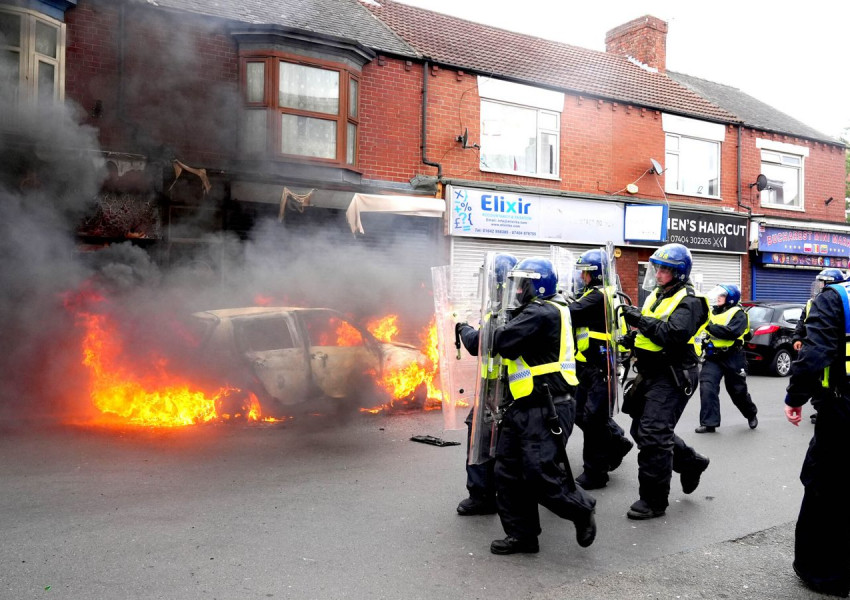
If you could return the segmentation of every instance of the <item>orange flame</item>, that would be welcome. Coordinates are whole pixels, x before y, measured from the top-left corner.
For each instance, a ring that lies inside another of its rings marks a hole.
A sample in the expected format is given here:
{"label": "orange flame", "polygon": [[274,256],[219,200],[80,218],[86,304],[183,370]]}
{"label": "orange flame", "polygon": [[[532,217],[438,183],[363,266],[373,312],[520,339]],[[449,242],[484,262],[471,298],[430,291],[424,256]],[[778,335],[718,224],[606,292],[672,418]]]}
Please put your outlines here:
{"label": "orange flame", "polygon": [[377,340],[384,342],[392,342],[396,335],[400,332],[397,323],[398,319],[398,315],[389,315],[385,317],[373,319],[367,323],[367,329]]}

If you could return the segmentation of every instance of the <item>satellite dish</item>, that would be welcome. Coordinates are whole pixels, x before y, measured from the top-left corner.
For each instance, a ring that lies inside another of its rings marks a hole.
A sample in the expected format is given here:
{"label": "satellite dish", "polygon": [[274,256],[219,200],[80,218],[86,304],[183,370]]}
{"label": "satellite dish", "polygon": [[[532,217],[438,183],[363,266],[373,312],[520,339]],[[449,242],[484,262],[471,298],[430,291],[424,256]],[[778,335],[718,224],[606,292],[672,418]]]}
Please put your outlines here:
{"label": "satellite dish", "polygon": [[456,141],[461,142],[464,149],[469,147],[468,144],[468,128],[464,128],[464,131],[462,135],[458,135],[456,139]]}
{"label": "satellite dish", "polygon": [[756,181],[756,186],[758,191],[760,192],[768,188],[768,182],[767,177],[763,174],[759,174]]}
{"label": "satellite dish", "polygon": [[664,170],[662,166],[658,161],[653,158],[650,158],[651,163],[652,165],[651,172],[655,174],[662,174]]}

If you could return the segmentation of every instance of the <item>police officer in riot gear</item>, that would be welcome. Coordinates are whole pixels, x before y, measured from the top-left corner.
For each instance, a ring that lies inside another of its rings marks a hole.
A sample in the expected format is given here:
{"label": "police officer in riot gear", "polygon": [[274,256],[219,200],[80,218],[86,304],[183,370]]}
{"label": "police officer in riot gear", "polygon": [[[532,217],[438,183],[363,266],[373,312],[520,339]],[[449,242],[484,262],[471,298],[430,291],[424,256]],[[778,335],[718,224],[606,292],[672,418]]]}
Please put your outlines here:
{"label": "police officer in riot gear", "polygon": [[750,429],[755,429],[758,424],[757,414],[758,410],[747,390],[747,382],[746,359],[741,350],[749,332],[749,320],[747,314],[739,305],[741,294],[737,285],[723,284],[714,288],[709,294],[709,299],[715,302],[705,331],[707,335],[703,344],[703,352],[705,359],[699,376],[701,408],[700,415],[700,426],[695,429],[696,434],[714,432],[720,424],[720,403],[719,392],[721,379],[725,380],[726,389],[734,404],[747,420]]}
{"label": "police officer in riot gear", "polygon": [[795,554],[793,568],[804,583],[816,592],[846,597],[850,594],[850,511],[846,505],[850,493],[850,435],[850,346],[847,342],[850,325],[850,282],[829,285],[814,299],[806,321],[806,333],[798,358],[793,362],[785,402],[785,413],[790,423],[798,425],[802,417],[802,406],[810,399],[818,417],[800,475],[804,493],[795,533]]}
{"label": "police officer in riot gear", "polygon": [[690,494],[698,486],[701,474],[708,467],[709,459],[697,453],[673,432],[698,382],[698,361],[695,349],[695,337],[708,322],[709,310],[707,299],[696,294],[689,279],[692,263],[690,251],[682,244],[663,245],[650,256],[645,289],[654,278],[655,286],[641,309],[629,306],[622,307],[626,322],[637,329],[633,342],[638,374],[629,390],[625,393],[622,410],[633,418],[630,432],[638,447],[639,499],[630,506],[627,517],[638,520],[656,518],[665,514],[673,471],[679,472],[683,493]]}
{"label": "police officer in riot gear", "polygon": [[509,404],[502,414],[497,443],[495,472],[499,515],[507,537],[492,542],[490,551],[496,554],[531,553],[538,551],[538,536],[541,532],[538,508],[540,503],[559,516],[575,523],[577,543],[584,548],[595,540],[596,528],[594,515],[595,499],[574,483],[566,455],[565,444],[573,425],[575,410],[574,390],[577,383],[569,309],[551,300],[557,292],[557,277],[550,260],[542,257],[534,257],[520,261],[509,277],[516,307],[511,320],[494,331],[493,351],[501,356],[507,368]]}
{"label": "police officer in riot gear", "polygon": [[575,481],[586,490],[605,487],[609,479],[608,472],[616,469],[633,446],[621,427],[611,418],[608,377],[616,377],[616,373],[609,373],[609,353],[614,352],[613,336],[607,321],[605,304],[606,300],[602,277],[603,266],[608,260],[607,254],[601,249],[593,249],[582,254],[576,263],[584,287],[581,296],[575,301],[568,304],[575,333],[577,370],[579,382],[576,393],[576,423],[584,433],[583,459],[584,471]]}
{"label": "police officer in riot gear", "polygon": [[[801,348],[803,339],[806,337],[806,328],[805,324],[814,299],[821,293],[826,286],[835,283],[842,283],[847,281],[847,276],[840,269],[834,268],[825,268],[819,272],[811,288],[811,297],[807,302],[804,311],[796,325],[794,333],[792,337],[792,347],[795,352],[799,352]],[[817,419],[817,412],[813,412],[810,418],[811,422],[815,423]]]}
{"label": "police officer in riot gear", "polygon": [[[469,495],[457,505],[457,513],[462,516],[493,514],[497,513],[495,481],[493,472],[495,460],[490,459],[478,464],[466,464],[467,481],[466,485]],[[477,356],[479,347],[479,331],[466,323],[456,323],[456,331],[467,351],[473,356]],[[504,284],[508,273],[518,262],[516,257],[507,253],[497,254],[494,261],[496,281],[500,289]],[[468,429],[467,442],[467,455],[471,443],[473,411],[473,406],[465,420]]]}

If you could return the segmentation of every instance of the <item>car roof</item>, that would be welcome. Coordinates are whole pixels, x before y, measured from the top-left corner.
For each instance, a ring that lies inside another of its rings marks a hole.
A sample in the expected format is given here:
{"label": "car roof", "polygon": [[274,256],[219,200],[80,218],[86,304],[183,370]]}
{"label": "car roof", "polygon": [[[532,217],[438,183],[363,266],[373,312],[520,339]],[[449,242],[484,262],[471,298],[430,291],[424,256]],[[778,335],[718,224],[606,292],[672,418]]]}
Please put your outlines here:
{"label": "car roof", "polygon": [[753,306],[778,307],[800,307],[805,306],[805,303],[800,302],[776,301],[742,301],[741,304],[748,307]]}
{"label": "car roof", "polygon": [[338,314],[336,310],[325,308],[285,307],[254,306],[252,307],[247,307],[220,309],[210,310],[193,313],[193,316],[207,319],[211,318],[220,319],[226,319],[251,316],[278,314],[292,312],[326,312]]}

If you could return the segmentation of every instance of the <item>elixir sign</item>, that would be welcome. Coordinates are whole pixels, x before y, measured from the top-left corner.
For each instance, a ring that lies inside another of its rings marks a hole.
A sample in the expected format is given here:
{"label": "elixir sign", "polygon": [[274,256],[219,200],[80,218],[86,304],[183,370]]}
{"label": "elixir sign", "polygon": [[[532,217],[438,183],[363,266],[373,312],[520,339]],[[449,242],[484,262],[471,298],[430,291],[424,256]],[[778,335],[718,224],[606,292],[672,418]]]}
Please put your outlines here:
{"label": "elixir sign", "polygon": [[668,241],[672,243],[680,243],[692,250],[702,250],[743,254],[747,252],[747,217],[720,213],[710,213],[694,212],[671,208],[669,212],[668,227]]}

